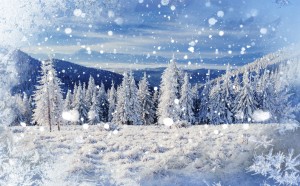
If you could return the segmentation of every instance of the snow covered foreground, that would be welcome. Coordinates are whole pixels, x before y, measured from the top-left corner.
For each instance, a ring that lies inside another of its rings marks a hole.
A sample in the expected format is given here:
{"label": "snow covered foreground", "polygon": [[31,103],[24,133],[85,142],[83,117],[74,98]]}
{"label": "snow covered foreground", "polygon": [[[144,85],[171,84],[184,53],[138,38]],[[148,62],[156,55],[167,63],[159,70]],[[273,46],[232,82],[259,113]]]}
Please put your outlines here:
{"label": "snow covered foreground", "polygon": [[[254,154],[267,153],[271,146],[275,151],[287,152],[291,148],[295,149],[296,154],[300,154],[300,130],[280,135],[277,129],[280,125],[270,124],[239,124],[241,125],[222,125],[214,126],[210,125],[194,126],[186,128],[170,128],[163,126],[123,126],[117,130],[108,130],[108,125],[80,126],[63,126],[61,131],[49,132],[38,127],[11,127],[13,143],[12,154],[9,160],[7,169],[12,169],[8,182],[12,185],[28,183],[35,185],[129,185],[210,185],[218,183],[225,185],[260,185],[266,180],[263,176],[249,174],[246,170],[252,163]],[[22,158],[22,164],[17,163]],[[272,139],[272,143],[268,143]]]}

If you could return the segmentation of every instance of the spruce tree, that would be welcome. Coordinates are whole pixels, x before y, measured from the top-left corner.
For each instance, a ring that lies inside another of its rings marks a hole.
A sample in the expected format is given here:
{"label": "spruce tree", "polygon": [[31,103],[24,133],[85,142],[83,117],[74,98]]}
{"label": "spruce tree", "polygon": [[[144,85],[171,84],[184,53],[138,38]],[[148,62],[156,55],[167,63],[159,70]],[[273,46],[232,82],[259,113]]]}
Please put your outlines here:
{"label": "spruce tree", "polygon": [[149,125],[154,123],[155,115],[155,111],[154,106],[153,99],[149,90],[149,85],[146,74],[145,72],[144,75],[142,79],[139,83],[138,96],[139,99],[141,104],[142,116],[143,124]]}
{"label": "spruce tree", "polygon": [[[65,112],[70,112],[68,111],[72,110],[72,94],[70,90],[68,90],[67,93],[65,100],[64,99],[63,110]],[[65,121],[65,123],[69,125],[70,124],[72,123],[69,121]]]}
{"label": "spruce tree", "polygon": [[208,113],[209,115],[209,109],[208,105],[210,101],[209,96],[211,90],[210,75],[210,70],[208,70],[208,73],[206,75],[206,82],[201,88],[200,103],[198,116],[199,118],[199,123],[204,124],[208,124],[209,122]]}
{"label": "spruce tree", "polygon": [[265,86],[263,90],[262,106],[262,110],[270,112],[271,116],[271,118],[267,121],[270,122],[282,123],[291,122],[295,122],[295,112],[299,111],[299,106],[297,105],[293,105],[291,101],[291,96],[292,98],[293,94],[290,87],[286,82],[283,82],[281,78],[281,73],[278,71],[275,72],[269,73],[267,77],[265,77],[265,82],[266,80]]}
{"label": "spruce tree", "polygon": [[157,87],[154,87],[153,98],[154,112],[154,123],[157,123],[157,118],[158,120],[157,115],[158,102],[159,98],[159,92]]}
{"label": "spruce tree", "polygon": [[222,84],[220,86],[220,93],[222,104],[226,105],[225,106],[224,117],[223,120],[225,121],[223,122],[228,124],[233,122],[233,107],[234,95],[233,84],[231,79],[231,75],[229,65],[227,67],[226,73],[223,80]]}
{"label": "spruce tree", "polygon": [[129,121],[129,112],[133,112],[130,109],[130,99],[129,80],[128,73],[124,73],[123,76],[122,84],[118,87],[117,94],[117,101],[115,114],[113,116],[113,122],[120,124],[130,124]]}
{"label": "spruce tree", "polygon": [[93,103],[92,101],[94,94],[96,91],[96,87],[94,78],[91,75],[89,78],[88,85],[85,95],[85,101],[87,105],[88,108],[90,108]]}
{"label": "spruce tree", "polygon": [[32,105],[30,97],[29,98],[25,92],[23,93],[23,97],[22,101],[24,106],[23,114],[22,112],[24,118],[24,122],[29,125],[30,123],[31,125],[32,112]]}
{"label": "spruce tree", "polygon": [[235,98],[233,110],[236,121],[245,122],[251,122],[252,119],[251,118],[254,111],[257,110],[257,104],[255,99],[253,87],[251,81],[249,77],[249,72],[246,70],[243,74],[243,79],[242,86],[240,89],[240,90]]}
{"label": "spruce tree", "polygon": [[53,66],[52,60],[49,60],[42,63],[42,75],[39,81],[39,85],[35,87],[37,89],[34,94],[35,107],[33,117],[33,122],[35,122],[39,125],[48,125],[51,133],[53,125],[58,125],[58,130],[60,130],[60,125],[62,122],[62,99],[63,101],[62,92],[60,86],[60,81],[57,77],[56,72]]}
{"label": "spruce tree", "polygon": [[182,76],[181,72],[177,67],[174,57],[170,62],[167,67],[164,71],[161,78],[160,91],[160,96],[159,98],[157,114],[160,124],[162,124],[162,121],[167,118],[171,118],[174,122],[180,120],[180,108],[178,100],[180,99],[180,89],[182,82]]}
{"label": "spruce tree", "polygon": [[70,90],[68,90],[66,96],[65,100],[64,101],[63,111],[68,111],[72,109],[72,95]]}
{"label": "spruce tree", "polygon": [[114,86],[114,82],[112,81],[111,89],[110,90],[108,94],[109,109],[108,110],[108,121],[111,122],[116,109],[117,99],[117,95],[116,90]]}
{"label": "spruce tree", "polygon": [[138,89],[133,76],[133,74],[131,71],[129,78],[129,83],[130,81],[129,88],[129,96],[130,106],[129,119],[130,124],[135,125],[139,125],[143,124],[142,117],[142,110],[141,103],[138,96]]}
{"label": "spruce tree", "polygon": [[100,122],[101,121],[100,118],[100,106],[101,108],[100,103],[100,101],[95,91],[93,94],[92,100],[92,104],[89,110],[88,115],[89,123],[92,124],[96,124]]}
{"label": "spruce tree", "polygon": [[129,77],[128,73],[124,73],[122,83],[118,89],[117,94],[117,102],[116,111],[114,115],[113,116],[113,120],[115,123],[133,125],[138,125],[142,124],[141,111],[141,107],[140,102],[137,95],[138,90],[131,72]]}
{"label": "spruce tree", "polygon": [[79,119],[78,123],[81,124],[82,124],[88,121],[88,109],[86,104],[85,103],[83,96],[82,89],[83,91],[80,81],[79,84],[77,88],[77,90],[74,95],[74,100],[72,104],[73,109],[77,110],[79,114]]}
{"label": "spruce tree", "polygon": [[227,110],[226,107],[226,103],[224,100],[224,94],[222,94],[223,92],[221,89],[220,79],[217,79],[215,86],[214,84],[210,92],[209,99],[210,100],[208,105],[209,109],[208,117],[211,124],[222,124],[227,122],[226,119],[226,114]]}
{"label": "spruce tree", "polygon": [[193,99],[193,111],[195,119],[195,123],[199,124],[200,123],[199,120],[199,115],[201,100],[200,101],[200,96],[198,88],[198,84],[196,83],[192,88],[192,92],[194,96]]}
{"label": "spruce tree", "polygon": [[184,79],[183,83],[181,87],[181,95],[179,103],[180,103],[181,111],[180,116],[180,120],[185,121],[190,123],[194,123],[195,122],[194,111],[193,113],[194,107],[194,99],[195,95],[193,93],[191,88],[191,84],[189,82],[189,77],[187,73],[185,73]]}
{"label": "spruce tree", "polygon": [[101,83],[101,87],[100,85],[98,96],[100,108],[99,109],[99,113],[100,121],[105,122],[109,121],[108,120],[108,110],[109,104],[107,99],[107,95],[105,91],[105,88],[103,83]]}
{"label": "spruce tree", "polygon": [[14,115],[14,119],[12,123],[10,124],[14,125],[18,125],[22,122],[25,122],[25,118],[23,113],[24,113],[26,108],[25,107],[24,103],[22,99],[21,94],[17,94],[16,96],[15,94],[13,101],[14,99],[14,105],[13,109]]}

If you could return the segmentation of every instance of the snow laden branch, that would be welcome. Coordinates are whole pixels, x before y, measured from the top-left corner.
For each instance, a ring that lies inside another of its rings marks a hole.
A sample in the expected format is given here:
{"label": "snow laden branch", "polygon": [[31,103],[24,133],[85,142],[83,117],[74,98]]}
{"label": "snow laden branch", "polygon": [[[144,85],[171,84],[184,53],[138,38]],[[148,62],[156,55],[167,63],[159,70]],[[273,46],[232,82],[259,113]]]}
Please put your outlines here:
{"label": "snow laden branch", "polygon": [[273,149],[271,149],[268,154],[264,155],[265,154],[259,155],[255,155],[254,160],[253,158],[253,163],[248,169],[249,172],[253,172],[255,174],[261,174],[261,175],[274,180],[277,184],[284,185],[299,185],[300,183],[300,177],[299,173],[300,163],[300,154],[296,156],[294,156],[294,150],[291,150],[286,156],[283,152],[273,153]]}

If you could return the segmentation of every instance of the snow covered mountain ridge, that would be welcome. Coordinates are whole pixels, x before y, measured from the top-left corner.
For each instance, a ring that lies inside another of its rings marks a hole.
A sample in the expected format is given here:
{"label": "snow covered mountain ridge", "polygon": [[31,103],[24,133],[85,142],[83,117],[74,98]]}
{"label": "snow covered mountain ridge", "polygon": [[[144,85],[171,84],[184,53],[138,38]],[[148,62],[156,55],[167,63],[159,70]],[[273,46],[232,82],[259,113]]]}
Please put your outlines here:
{"label": "snow covered mountain ridge", "polygon": [[[93,76],[97,85],[99,85],[102,83],[105,85],[106,89],[110,88],[112,80],[116,85],[120,84],[122,79],[122,75],[112,72],[105,70],[98,69],[86,67],[62,60],[54,59],[54,66],[62,83],[62,87],[65,95],[68,88],[69,89],[73,89],[75,84],[79,82],[87,84],[90,76]],[[40,75],[41,67],[41,62],[31,57],[27,54],[17,49],[12,55],[12,60],[11,58],[12,63],[15,63],[16,70],[18,75],[18,84],[13,87],[12,90],[13,93],[19,93],[26,92],[28,95],[32,95],[35,85],[37,85],[37,81]]]}

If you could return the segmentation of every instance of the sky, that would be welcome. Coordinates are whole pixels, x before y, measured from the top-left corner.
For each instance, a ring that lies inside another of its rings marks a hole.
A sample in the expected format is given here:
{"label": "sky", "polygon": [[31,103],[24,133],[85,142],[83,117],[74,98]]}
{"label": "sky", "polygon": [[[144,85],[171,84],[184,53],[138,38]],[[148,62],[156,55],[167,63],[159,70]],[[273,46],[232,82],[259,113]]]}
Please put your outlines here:
{"label": "sky", "polygon": [[233,65],[244,65],[263,55],[300,41],[300,18],[298,14],[300,2],[296,0],[291,0],[288,5],[283,6],[275,2],[276,0],[194,0],[125,0],[77,0],[69,2],[64,9],[52,17],[46,27],[41,28],[35,35],[28,35],[24,41],[25,45],[21,46],[22,50],[39,59],[44,59],[50,56],[87,66],[103,68],[127,68],[159,67],[166,64],[174,56],[180,64],[200,66],[223,66],[229,63]]}

